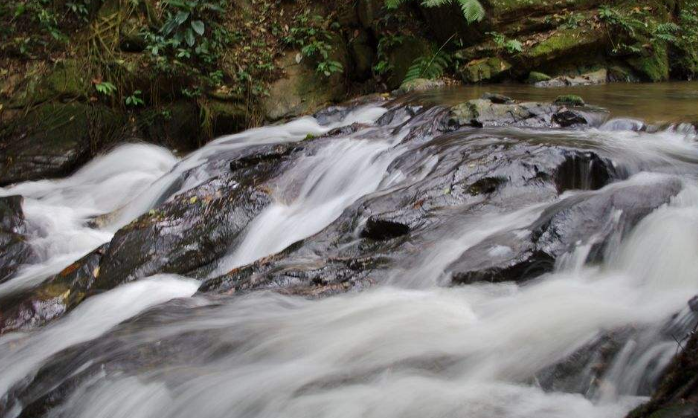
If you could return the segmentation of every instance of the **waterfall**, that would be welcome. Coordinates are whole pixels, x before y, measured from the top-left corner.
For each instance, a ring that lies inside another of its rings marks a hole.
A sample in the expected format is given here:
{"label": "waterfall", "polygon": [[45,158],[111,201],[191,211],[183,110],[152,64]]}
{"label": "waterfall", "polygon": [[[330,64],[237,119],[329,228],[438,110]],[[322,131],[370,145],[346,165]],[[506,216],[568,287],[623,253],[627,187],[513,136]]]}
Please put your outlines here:
{"label": "waterfall", "polygon": [[[0,196],[23,194],[29,241],[40,259],[0,286],[0,298],[33,288],[80,257],[112,239],[116,231],[143,214],[223,174],[236,154],[255,145],[298,143],[345,126],[353,129],[318,140],[263,184],[272,199],[228,246],[204,279],[216,277],[282,251],[299,242],[317,242],[283,265],[322,259],[318,249],[370,246],[361,236],[368,220],[379,215],[419,235],[400,242],[405,253],[387,257],[391,263],[372,272],[373,287],[325,298],[306,297],[272,289],[225,296],[197,293],[198,281],[172,274],[143,278],[89,298],[65,316],[38,329],[9,333],[0,337],[0,415],[23,416],[33,404],[48,405],[45,417],[357,417],[590,418],[621,417],[647,399],[678,347],[675,341],[696,323],[687,304],[698,288],[698,181],[698,155],[694,132],[683,130],[640,131],[641,122],[630,120],[611,121],[599,129],[563,130],[496,128],[437,136],[422,126],[413,112],[389,114],[386,108],[367,104],[330,122],[312,116],[219,139],[183,159],[153,145],[135,144],[118,147],[64,180],[32,182],[0,190]],[[546,218],[595,199],[615,202],[639,189],[670,181],[681,189],[627,229],[622,222],[636,206],[610,211],[603,230],[582,238],[548,270],[527,281],[493,280],[453,286],[453,265],[470,253],[489,259],[506,258],[518,250],[508,243],[538,234]],[[477,174],[490,149],[507,151],[523,143],[534,158],[544,142],[564,150],[553,162],[564,167],[564,152],[574,147],[613,159],[615,178],[597,186],[591,166],[584,165],[561,191],[534,177],[525,184],[541,188],[535,196],[514,184],[530,166],[514,169],[512,161],[493,163],[514,185],[502,192],[457,189],[457,179]],[[399,196],[399,208],[429,205],[429,215],[416,221],[400,212],[379,210],[394,203],[391,196]],[[436,178],[448,178],[453,187],[434,189],[427,202],[411,198]],[[469,148],[467,157],[446,147],[453,143]],[[343,239],[329,240],[326,231],[341,231]],[[44,399],[56,388],[65,388],[51,401]],[[473,163],[452,163],[453,158],[472,158]]]}

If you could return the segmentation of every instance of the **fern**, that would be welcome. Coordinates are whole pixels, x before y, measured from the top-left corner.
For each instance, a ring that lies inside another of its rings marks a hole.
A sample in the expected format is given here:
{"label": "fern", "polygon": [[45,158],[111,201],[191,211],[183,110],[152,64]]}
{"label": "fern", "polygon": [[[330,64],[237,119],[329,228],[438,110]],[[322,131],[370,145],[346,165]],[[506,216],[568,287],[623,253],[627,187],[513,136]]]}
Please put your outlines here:
{"label": "fern", "polygon": [[[437,7],[453,3],[454,1],[458,3],[468,23],[472,23],[480,21],[485,17],[486,12],[479,0],[423,0],[421,4],[426,7]],[[390,9],[394,9],[410,0],[385,0],[385,6]]]}
{"label": "fern", "polygon": [[403,82],[407,82],[422,78],[431,80],[440,78],[451,63],[451,59],[449,55],[442,51],[436,51],[433,55],[420,57],[414,60],[405,77]]}

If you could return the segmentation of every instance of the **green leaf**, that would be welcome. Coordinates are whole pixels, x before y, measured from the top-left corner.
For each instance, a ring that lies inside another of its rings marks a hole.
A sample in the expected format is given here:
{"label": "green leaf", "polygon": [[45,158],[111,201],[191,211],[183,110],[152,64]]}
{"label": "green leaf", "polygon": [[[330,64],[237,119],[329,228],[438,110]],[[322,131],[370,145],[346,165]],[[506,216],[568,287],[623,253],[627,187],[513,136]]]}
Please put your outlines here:
{"label": "green leaf", "polygon": [[188,19],[190,15],[190,13],[185,11],[182,11],[178,12],[174,19],[177,23],[178,25],[182,25]]}
{"label": "green leaf", "polygon": [[193,47],[195,43],[195,39],[193,31],[191,29],[187,29],[184,33],[184,38],[188,46]]}
{"label": "green leaf", "polygon": [[203,35],[205,30],[205,23],[199,20],[196,20],[191,22],[191,26],[194,31],[199,35],[201,36]]}

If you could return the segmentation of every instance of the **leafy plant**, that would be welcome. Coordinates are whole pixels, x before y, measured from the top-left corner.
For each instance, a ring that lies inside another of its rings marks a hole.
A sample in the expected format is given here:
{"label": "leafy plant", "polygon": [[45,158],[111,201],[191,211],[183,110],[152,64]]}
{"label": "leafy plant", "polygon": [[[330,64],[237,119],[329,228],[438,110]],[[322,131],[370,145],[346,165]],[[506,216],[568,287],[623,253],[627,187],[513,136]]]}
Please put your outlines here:
{"label": "leafy plant", "polygon": [[388,51],[392,48],[403,43],[405,38],[401,35],[387,33],[379,39],[377,50],[377,56],[378,60],[376,64],[374,65],[373,70],[376,75],[383,75],[389,73],[393,69],[388,58]]}
{"label": "leafy plant", "polygon": [[124,99],[125,101],[126,106],[137,107],[145,104],[144,100],[141,98],[142,92],[141,90],[135,90],[132,94],[128,96]]}
{"label": "leafy plant", "polygon": [[521,42],[515,39],[507,39],[503,34],[496,32],[489,32],[486,34],[490,35],[497,48],[497,49],[506,51],[507,53],[512,54],[519,53],[523,51],[523,46]]}
{"label": "leafy plant", "polygon": [[111,96],[117,91],[117,87],[112,83],[110,82],[99,82],[95,83],[95,88],[97,92],[105,96]]}
{"label": "leafy plant", "polygon": [[519,53],[523,51],[523,46],[521,42],[515,39],[511,40],[507,40],[505,44],[505,48],[510,54]]}
{"label": "leafy plant", "polygon": [[415,59],[408,71],[403,82],[407,82],[422,78],[431,80],[440,78],[451,63],[451,58],[448,54],[441,50],[435,52],[430,56],[425,56]]}
{"label": "leafy plant", "polygon": [[[464,16],[470,24],[483,20],[486,14],[485,10],[479,0],[422,0],[421,4],[425,7],[438,7],[456,2],[462,10]],[[385,0],[385,4],[387,8],[394,9],[410,0]]]}
{"label": "leafy plant", "polygon": [[285,43],[300,48],[300,55],[298,61],[305,57],[315,61],[316,71],[328,77],[335,73],[343,72],[343,65],[339,62],[331,58],[331,54],[334,50],[332,43],[332,34],[325,25],[324,19],[320,16],[315,15],[311,17],[308,12],[295,16],[294,25],[289,31],[289,35],[284,38]]}

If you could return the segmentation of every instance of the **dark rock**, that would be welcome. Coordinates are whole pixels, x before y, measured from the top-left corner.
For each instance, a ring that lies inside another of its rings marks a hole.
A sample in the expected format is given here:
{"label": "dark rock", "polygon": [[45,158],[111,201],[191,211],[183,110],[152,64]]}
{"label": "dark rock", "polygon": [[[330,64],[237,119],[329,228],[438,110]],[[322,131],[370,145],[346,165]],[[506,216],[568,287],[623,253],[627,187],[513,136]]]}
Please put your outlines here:
{"label": "dark rock", "polygon": [[26,241],[24,235],[26,232],[26,228],[23,211],[21,206],[23,199],[21,196],[10,196],[6,197],[0,197],[0,283],[8,280],[14,275],[21,265],[30,263],[35,260],[36,256],[30,245]]}
{"label": "dark rock", "polygon": [[468,284],[477,281],[523,281],[552,270],[560,257],[571,253],[580,245],[590,245],[587,261],[602,261],[608,245],[619,241],[644,217],[660,206],[666,203],[681,190],[681,183],[675,179],[659,179],[647,184],[610,187],[594,192],[574,195],[548,208],[534,223],[524,230],[499,234],[487,239],[464,252],[457,261],[447,268],[455,284]]}
{"label": "dark rock", "polygon": [[582,113],[567,109],[562,109],[562,110],[554,114],[552,120],[556,123],[562,127],[568,127],[580,125],[588,125],[589,121],[586,119]]}
{"label": "dark rock", "polygon": [[692,332],[689,339],[682,346],[683,350],[676,355],[664,373],[657,389],[649,402],[640,406],[628,414],[627,418],[684,418],[695,417],[698,413],[698,333]]}
{"label": "dark rock", "polygon": [[89,159],[95,146],[107,144],[121,137],[124,124],[121,116],[104,107],[75,103],[49,103],[42,105],[30,112],[25,116],[12,121],[11,125],[0,131],[0,148],[4,151],[0,160],[0,187],[17,182],[64,176],[73,171]]}
{"label": "dark rock", "polygon": [[362,237],[374,240],[387,240],[405,235],[409,233],[409,226],[396,222],[370,217],[367,221],[365,227],[361,233]]}
{"label": "dark rock", "polygon": [[698,296],[694,296],[688,303],[691,310],[691,311],[696,312],[698,312]]}
{"label": "dark rock", "polygon": [[93,292],[94,286],[100,275],[99,264],[108,245],[106,244],[72,264],[55,276],[49,279],[37,288],[20,293],[7,296],[0,299],[0,335],[9,332],[37,327],[61,316],[76,306]]}

